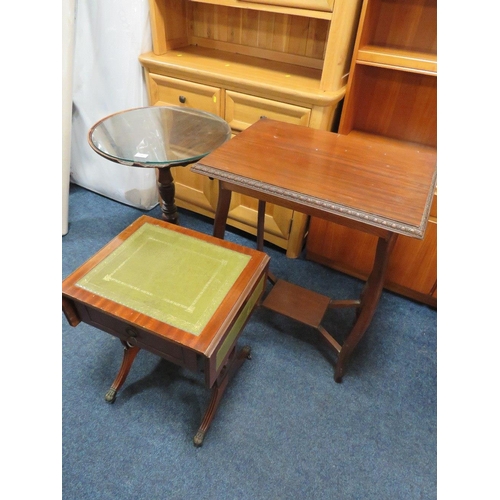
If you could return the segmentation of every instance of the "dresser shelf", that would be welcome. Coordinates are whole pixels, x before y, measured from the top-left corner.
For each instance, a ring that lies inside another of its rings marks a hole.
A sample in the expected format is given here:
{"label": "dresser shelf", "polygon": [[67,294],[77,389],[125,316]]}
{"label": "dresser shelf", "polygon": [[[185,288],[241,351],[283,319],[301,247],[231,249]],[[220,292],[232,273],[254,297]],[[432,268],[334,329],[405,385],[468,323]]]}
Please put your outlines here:
{"label": "dresser shelf", "polygon": [[[209,4],[243,9],[248,10],[255,10],[265,12],[269,12],[281,14],[298,15],[310,18],[330,20],[331,16],[333,1],[321,0],[309,0],[285,1],[275,0],[274,4],[263,2],[256,0],[252,1],[232,0],[189,0],[193,2]],[[289,6],[294,4],[298,7],[291,7]],[[316,9],[311,8],[315,5]],[[282,3],[281,6],[276,4]]]}

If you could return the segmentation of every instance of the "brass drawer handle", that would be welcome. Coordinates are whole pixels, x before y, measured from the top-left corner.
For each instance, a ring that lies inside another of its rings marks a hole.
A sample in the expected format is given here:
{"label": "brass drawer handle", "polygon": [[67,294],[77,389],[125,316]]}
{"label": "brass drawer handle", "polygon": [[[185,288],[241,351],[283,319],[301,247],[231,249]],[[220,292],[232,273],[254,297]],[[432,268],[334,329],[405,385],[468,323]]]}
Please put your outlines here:
{"label": "brass drawer handle", "polygon": [[129,337],[126,342],[129,347],[132,347],[137,345],[137,332],[134,328],[130,327],[126,327],[125,331],[129,336]]}

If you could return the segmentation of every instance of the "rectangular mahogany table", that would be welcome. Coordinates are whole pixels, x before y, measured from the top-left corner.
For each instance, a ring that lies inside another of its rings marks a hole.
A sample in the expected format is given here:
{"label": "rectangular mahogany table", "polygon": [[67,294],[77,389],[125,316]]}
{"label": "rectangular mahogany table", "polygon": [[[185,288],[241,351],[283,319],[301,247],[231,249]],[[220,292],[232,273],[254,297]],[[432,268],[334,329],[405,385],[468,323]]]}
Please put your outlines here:
{"label": "rectangular mahogany table", "polygon": [[[262,250],[266,201],[379,236],[373,267],[359,299],[336,301],[296,285],[272,278],[275,284],[262,305],[317,329],[323,338],[338,354],[334,377],[337,382],[341,381],[348,358],[363,336],[371,321],[382,291],[387,264],[398,234],[421,239],[424,235],[436,181],[436,149],[360,133],[343,135],[267,119],[261,119],[210,154],[191,168],[192,171],[218,180],[220,189],[213,234],[223,239],[232,191],[259,199],[257,242],[257,248]],[[342,345],[320,324],[329,307],[356,307],[356,320]]]}
{"label": "rectangular mahogany table", "polygon": [[63,311],[69,323],[75,327],[82,321],[118,337],[124,346],[124,356],[120,370],[105,398],[108,402],[114,402],[118,389],[123,385],[139,349],[145,349],[189,370],[204,372],[206,386],[212,389],[211,399],[194,441],[195,446],[201,445],[229,380],[250,354],[250,349],[247,345],[236,354],[236,341],[265,289],[269,257],[262,252],[225,241],[143,215],[63,281],[62,290]]}

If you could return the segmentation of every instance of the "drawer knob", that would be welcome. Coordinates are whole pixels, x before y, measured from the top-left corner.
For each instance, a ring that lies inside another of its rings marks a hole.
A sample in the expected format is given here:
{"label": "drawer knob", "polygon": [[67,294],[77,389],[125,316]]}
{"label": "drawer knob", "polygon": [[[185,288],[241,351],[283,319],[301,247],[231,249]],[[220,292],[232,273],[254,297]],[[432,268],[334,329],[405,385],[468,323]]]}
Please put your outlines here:
{"label": "drawer knob", "polygon": [[180,97],[179,95],[179,99],[180,103],[185,103],[186,101],[186,97],[181,95]]}

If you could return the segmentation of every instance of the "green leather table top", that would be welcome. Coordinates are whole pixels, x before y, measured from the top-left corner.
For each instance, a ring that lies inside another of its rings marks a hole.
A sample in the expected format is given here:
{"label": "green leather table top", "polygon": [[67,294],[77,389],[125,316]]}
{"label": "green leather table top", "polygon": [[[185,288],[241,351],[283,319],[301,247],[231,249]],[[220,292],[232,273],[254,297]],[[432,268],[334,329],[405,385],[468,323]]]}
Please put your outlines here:
{"label": "green leather table top", "polygon": [[146,223],[94,268],[77,282],[76,286],[125,306],[163,322],[193,334],[199,335],[247,264],[251,256],[201,240],[197,238],[151,224]]}

